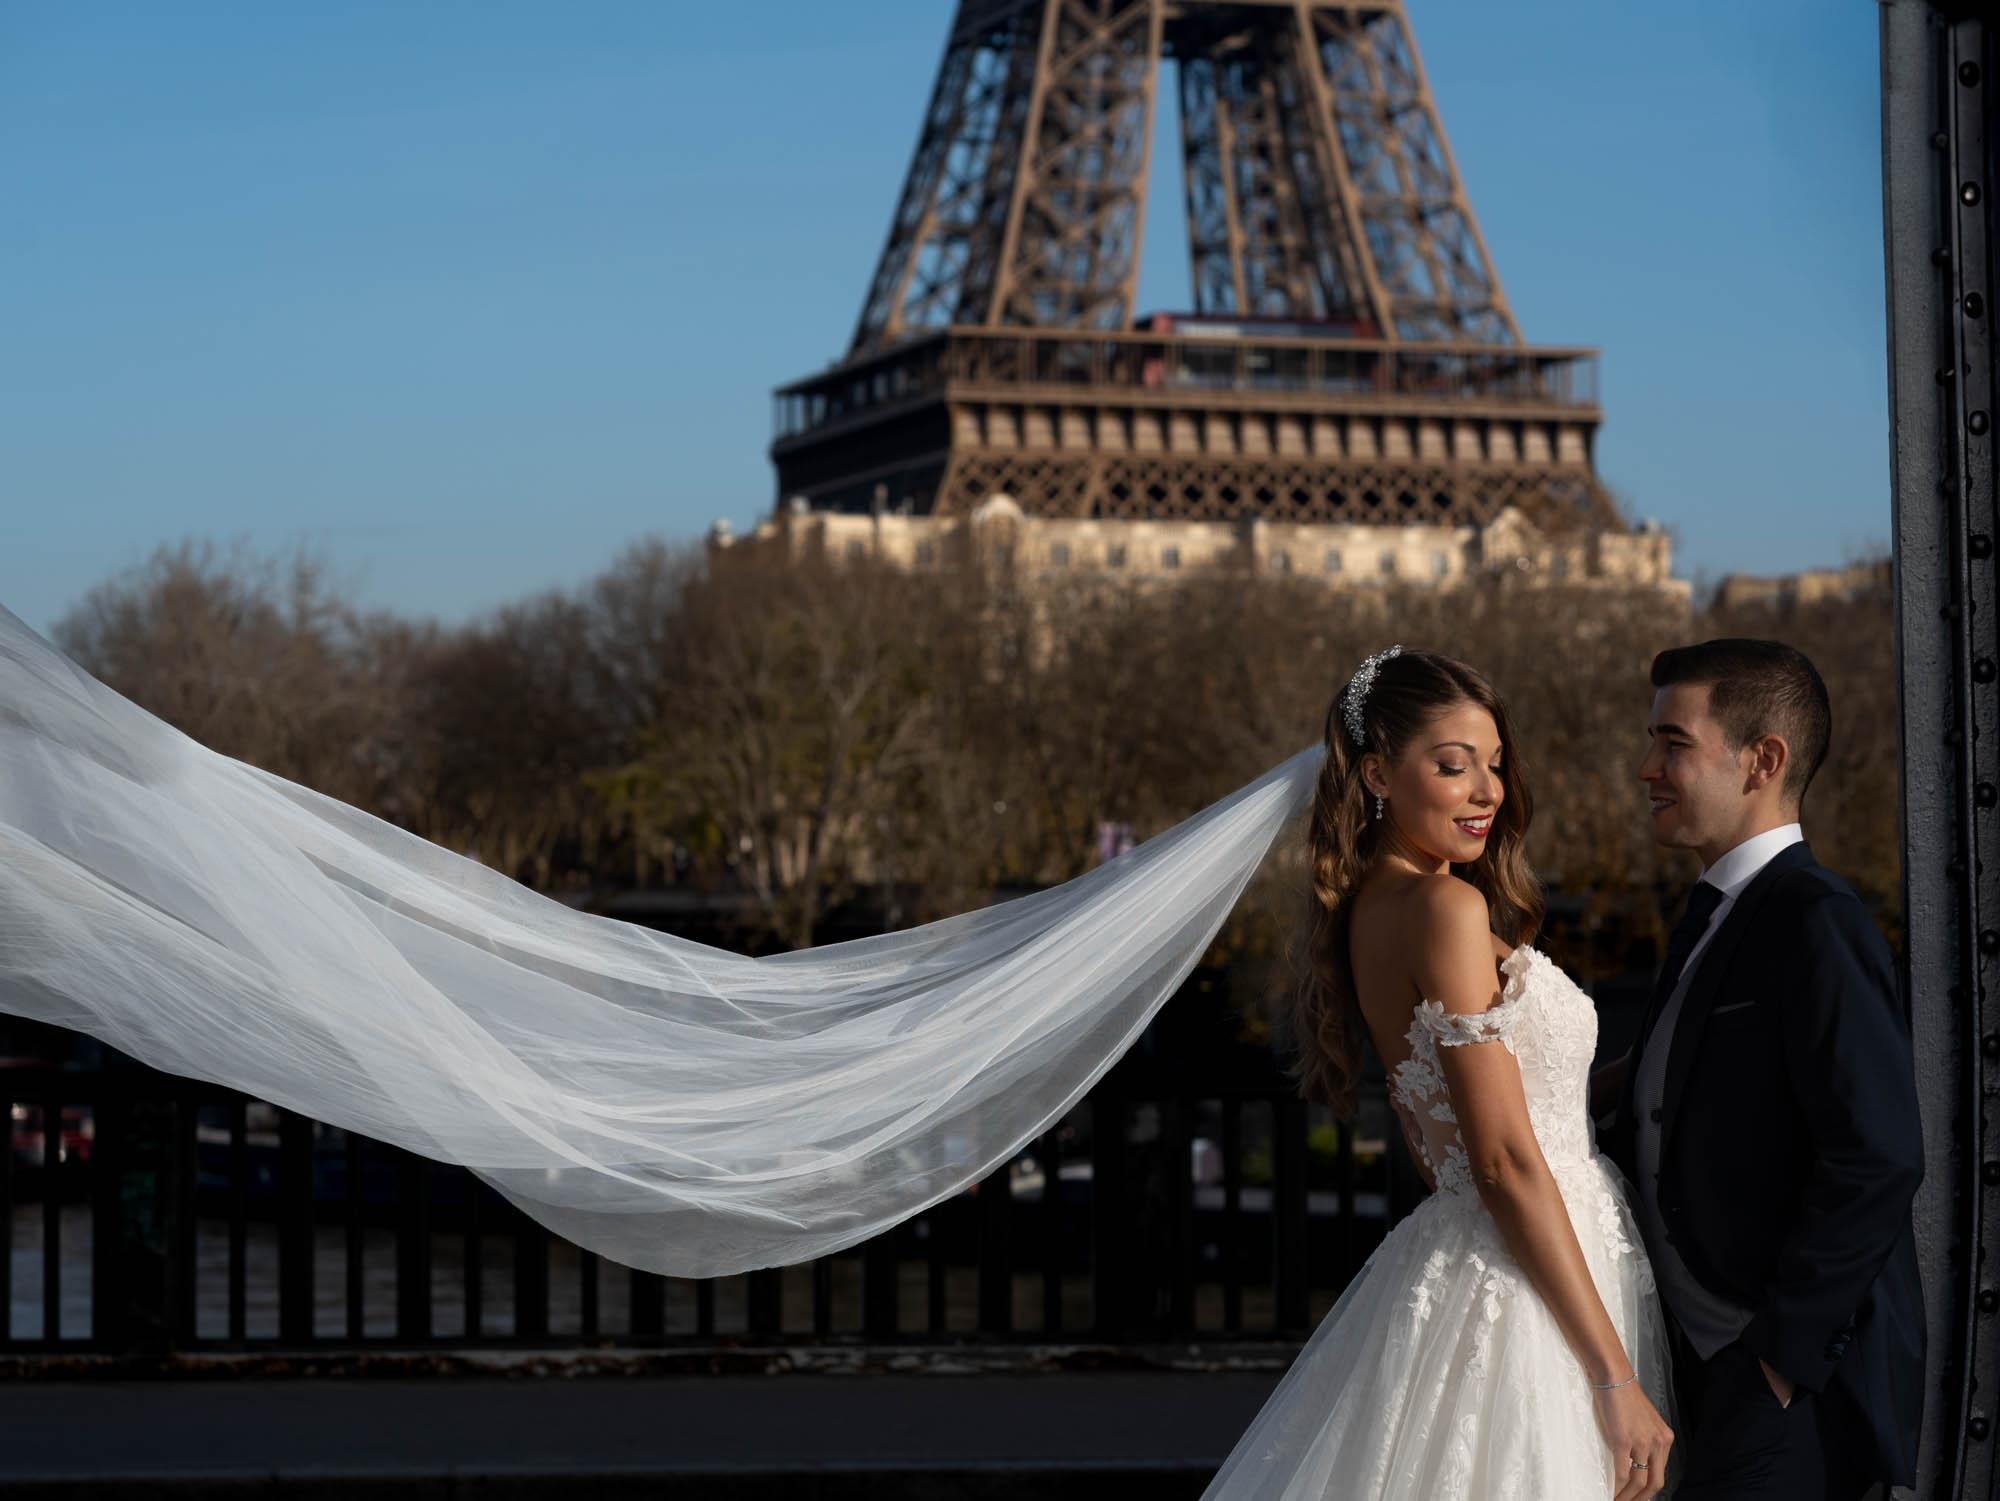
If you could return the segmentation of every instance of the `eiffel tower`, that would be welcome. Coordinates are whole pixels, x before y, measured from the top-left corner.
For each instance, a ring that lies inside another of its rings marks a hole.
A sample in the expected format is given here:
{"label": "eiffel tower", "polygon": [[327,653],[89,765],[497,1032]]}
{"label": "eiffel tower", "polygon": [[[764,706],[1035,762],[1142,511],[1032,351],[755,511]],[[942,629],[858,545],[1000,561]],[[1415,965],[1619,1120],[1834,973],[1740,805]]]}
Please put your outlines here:
{"label": "eiffel tower", "polygon": [[[1627,530],[1594,472],[1596,351],[1524,344],[1461,186],[1400,0],[959,0],[910,169],[846,356],[776,393],[778,495],[795,511],[961,516],[1004,494],[1028,517],[1106,520],[1484,525],[1511,505],[1541,529]],[[1176,62],[1193,312],[1134,319],[1160,59]]]}

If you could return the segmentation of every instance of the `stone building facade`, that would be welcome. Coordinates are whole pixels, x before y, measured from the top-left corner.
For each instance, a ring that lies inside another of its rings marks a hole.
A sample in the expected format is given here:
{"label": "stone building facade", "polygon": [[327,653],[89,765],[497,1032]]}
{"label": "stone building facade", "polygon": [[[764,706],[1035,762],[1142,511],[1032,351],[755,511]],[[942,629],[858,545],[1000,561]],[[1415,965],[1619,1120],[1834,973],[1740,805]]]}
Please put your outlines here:
{"label": "stone building facade", "polygon": [[1726,575],[1716,587],[1715,605],[1722,609],[1761,607],[1780,611],[1829,601],[1837,602],[1886,591],[1892,587],[1892,567],[1889,558],[1863,561],[1836,568],[1810,569],[1783,576]]}
{"label": "stone building facade", "polygon": [[1548,534],[1511,506],[1486,523],[1457,525],[1067,518],[1028,515],[1007,495],[993,495],[968,515],[868,514],[813,509],[796,500],[740,537],[721,521],[709,533],[710,551],[780,549],[789,557],[817,556],[833,562],[873,558],[917,570],[972,556],[1011,565],[1025,581],[1055,581],[1067,576],[1123,577],[1140,586],[1200,572],[1229,571],[1252,576],[1291,574],[1321,580],[1331,589],[1365,588],[1391,583],[1451,587],[1501,572],[1523,583],[1652,592],[1685,603],[1691,586],[1671,574],[1671,538],[1657,523],[1643,523],[1629,531],[1575,528]]}

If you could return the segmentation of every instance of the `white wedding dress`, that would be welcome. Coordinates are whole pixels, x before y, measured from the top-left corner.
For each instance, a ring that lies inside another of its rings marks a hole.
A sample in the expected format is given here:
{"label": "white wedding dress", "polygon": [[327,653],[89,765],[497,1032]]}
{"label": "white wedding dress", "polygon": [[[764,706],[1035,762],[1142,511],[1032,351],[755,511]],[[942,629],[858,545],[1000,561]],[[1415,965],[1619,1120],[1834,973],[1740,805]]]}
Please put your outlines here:
{"label": "white wedding dress", "polygon": [[1648,1396],[1671,1425],[1669,1355],[1652,1273],[1617,1170],[1597,1152],[1586,1098],[1598,1027],[1593,1003],[1562,970],[1535,949],[1523,945],[1503,960],[1503,997],[1483,1015],[1450,1014],[1433,1001],[1417,1006],[1407,1035],[1412,1056],[1391,1072],[1390,1089],[1419,1125],[1436,1191],[1387,1236],[1326,1316],[1205,1493],[1218,1501],[1586,1501],[1606,1501],[1623,1480],[1628,1456],[1612,1456],[1598,1426],[1587,1376],[1475,1191],[1437,1048],[1498,1042],[1517,1057],[1534,1132],[1561,1192],[1597,1288]]}

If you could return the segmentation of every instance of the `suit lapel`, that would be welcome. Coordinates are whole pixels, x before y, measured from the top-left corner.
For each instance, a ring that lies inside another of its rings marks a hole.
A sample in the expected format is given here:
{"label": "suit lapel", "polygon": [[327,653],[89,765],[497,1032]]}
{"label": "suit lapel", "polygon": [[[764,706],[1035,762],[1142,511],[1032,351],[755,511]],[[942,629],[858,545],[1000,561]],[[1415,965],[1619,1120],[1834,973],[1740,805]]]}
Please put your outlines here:
{"label": "suit lapel", "polygon": [[1662,1105],[1663,1151],[1665,1137],[1671,1134],[1680,1097],[1685,1090],[1702,1031],[1741,943],[1755,924],[1756,914],[1781,874],[1815,863],[1808,845],[1800,840],[1776,854],[1737,896],[1718,929],[1698,957],[1670,1037]]}

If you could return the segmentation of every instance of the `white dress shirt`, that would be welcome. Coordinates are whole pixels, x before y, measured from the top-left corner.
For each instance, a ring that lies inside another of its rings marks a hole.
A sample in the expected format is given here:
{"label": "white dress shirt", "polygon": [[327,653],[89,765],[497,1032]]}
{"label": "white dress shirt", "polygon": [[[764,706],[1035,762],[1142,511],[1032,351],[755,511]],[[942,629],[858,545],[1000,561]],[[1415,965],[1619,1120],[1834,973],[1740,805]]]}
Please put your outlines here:
{"label": "white dress shirt", "polygon": [[1704,931],[1691,950],[1673,991],[1663,1005],[1640,1059],[1634,1082],[1638,1215],[1662,1297],[1696,1351],[1705,1361],[1737,1337],[1753,1316],[1751,1311],[1699,1284],[1669,1241],[1658,1199],[1662,1112],[1668,1059],[1682,1003],[1705,950],[1743,890],[1776,855],[1804,838],[1800,824],[1793,822],[1763,832],[1730,849],[1702,874],[1701,880],[1723,893]]}

